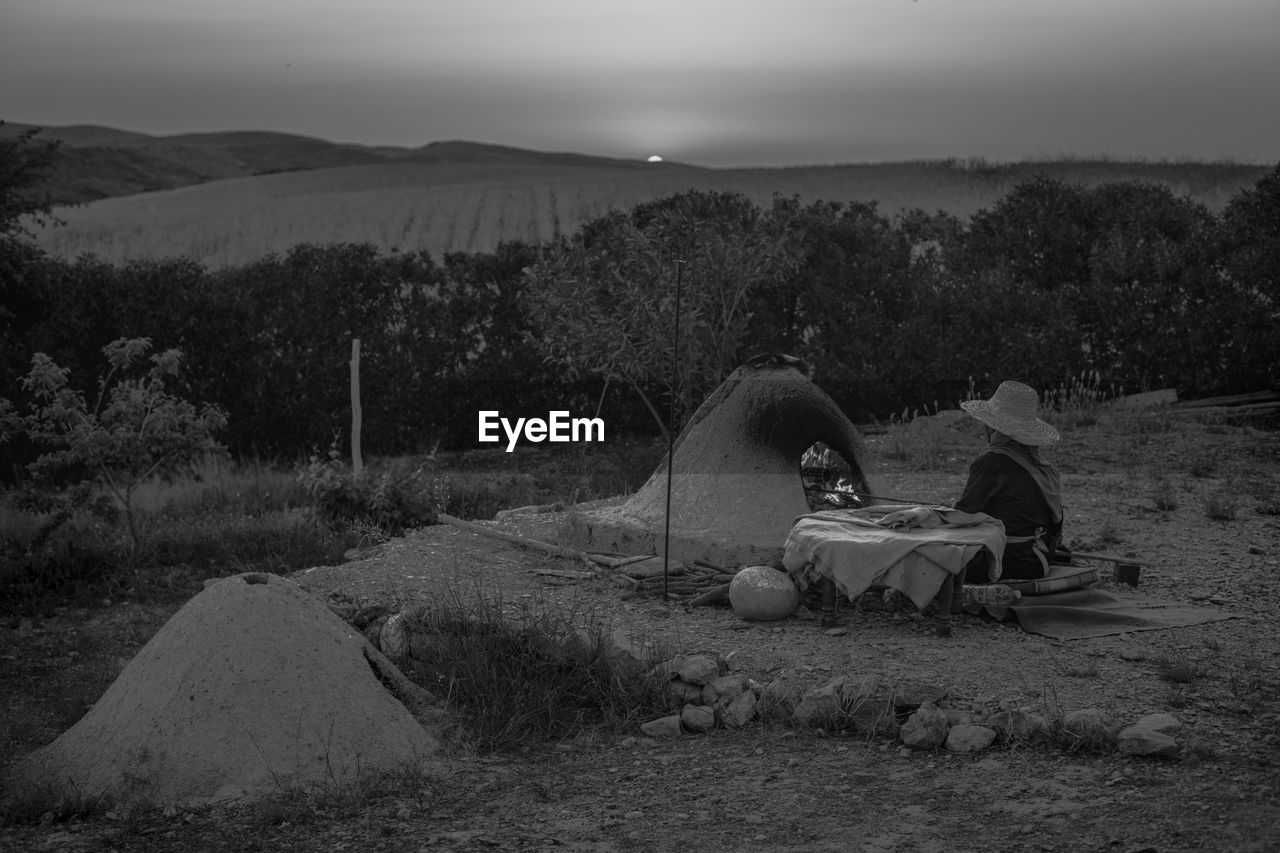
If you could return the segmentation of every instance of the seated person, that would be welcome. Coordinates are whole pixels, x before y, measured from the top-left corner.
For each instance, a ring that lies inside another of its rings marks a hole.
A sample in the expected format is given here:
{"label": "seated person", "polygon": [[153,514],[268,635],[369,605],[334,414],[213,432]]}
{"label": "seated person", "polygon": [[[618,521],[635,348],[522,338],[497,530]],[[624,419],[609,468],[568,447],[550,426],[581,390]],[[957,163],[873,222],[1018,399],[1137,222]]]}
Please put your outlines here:
{"label": "seated person", "polygon": [[[988,514],[1004,522],[1007,537],[1001,579],[1035,579],[1047,576],[1061,540],[1064,520],[1059,471],[1039,457],[1039,448],[1056,442],[1060,436],[1054,427],[1037,418],[1039,398],[1036,391],[1021,382],[1003,381],[990,400],[973,400],[960,404],[964,411],[984,424],[988,446],[972,461],[964,491],[954,508],[967,512]],[[963,583],[991,583],[988,561],[985,551],[965,566]]]}

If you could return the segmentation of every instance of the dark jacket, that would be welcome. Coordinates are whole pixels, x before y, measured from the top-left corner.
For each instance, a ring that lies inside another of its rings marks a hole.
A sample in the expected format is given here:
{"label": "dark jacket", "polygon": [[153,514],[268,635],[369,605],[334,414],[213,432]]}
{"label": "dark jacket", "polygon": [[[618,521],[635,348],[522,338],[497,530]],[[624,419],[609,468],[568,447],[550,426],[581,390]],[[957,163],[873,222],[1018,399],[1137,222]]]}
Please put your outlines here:
{"label": "dark jacket", "polygon": [[[1036,450],[1006,439],[991,445],[972,462],[963,495],[954,507],[965,512],[983,512],[1004,522],[1007,536],[1013,539],[1035,535],[1039,530],[1046,550],[1045,557],[1050,562],[1062,536],[1063,522],[1058,471],[1040,459]],[[1038,578],[1046,575],[1045,565],[1037,555],[1034,541],[1016,542],[1010,541],[1003,556],[1003,577],[1014,579]],[[1027,465],[1040,473],[1034,477],[1027,469]],[[967,580],[974,581],[979,579],[967,574]]]}

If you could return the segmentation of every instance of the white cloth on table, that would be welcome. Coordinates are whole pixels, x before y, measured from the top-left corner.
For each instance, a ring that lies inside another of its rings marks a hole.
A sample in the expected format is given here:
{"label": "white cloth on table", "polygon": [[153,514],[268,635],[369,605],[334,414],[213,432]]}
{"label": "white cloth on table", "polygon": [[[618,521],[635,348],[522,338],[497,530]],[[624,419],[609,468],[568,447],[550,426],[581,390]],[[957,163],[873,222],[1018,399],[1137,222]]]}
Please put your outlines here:
{"label": "white cloth on table", "polygon": [[[991,581],[998,580],[1006,537],[1003,522],[985,513],[967,513],[947,507],[919,507],[930,512],[903,512],[903,506],[873,506],[868,508],[821,511],[797,517],[784,546],[783,564],[802,589],[823,576],[833,579],[838,589],[852,600],[877,583],[897,589],[922,609],[935,597],[944,579],[960,573],[969,561],[984,548],[990,553]],[[913,526],[893,528],[905,518],[915,521]]]}

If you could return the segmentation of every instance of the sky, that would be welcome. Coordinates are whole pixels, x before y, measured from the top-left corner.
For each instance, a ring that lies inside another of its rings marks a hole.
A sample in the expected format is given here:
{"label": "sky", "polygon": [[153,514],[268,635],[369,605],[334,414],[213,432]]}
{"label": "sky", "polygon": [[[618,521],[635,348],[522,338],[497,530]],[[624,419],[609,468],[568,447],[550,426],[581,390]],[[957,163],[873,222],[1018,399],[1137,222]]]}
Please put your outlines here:
{"label": "sky", "polygon": [[1061,156],[1235,161],[1266,164],[1280,161],[1280,2],[1269,0],[519,0],[0,0],[0,120],[43,125],[94,124],[154,134],[233,130],[274,130],[342,142],[413,147],[437,140],[455,139],[640,159],[652,156],[715,167],[770,166],[968,157],[1005,161]]}

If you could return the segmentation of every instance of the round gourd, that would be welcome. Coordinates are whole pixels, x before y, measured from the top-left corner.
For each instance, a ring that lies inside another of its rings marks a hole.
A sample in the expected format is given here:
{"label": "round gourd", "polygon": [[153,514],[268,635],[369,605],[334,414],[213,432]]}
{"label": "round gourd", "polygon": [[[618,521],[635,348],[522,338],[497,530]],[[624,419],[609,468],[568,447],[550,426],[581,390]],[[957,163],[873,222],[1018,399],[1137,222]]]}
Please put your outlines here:
{"label": "round gourd", "polygon": [[799,591],[788,573],[765,566],[751,566],[739,570],[730,585],[729,596],[731,606],[744,619],[755,621],[772,621],[786,618],[794,612],[799,602]]}

